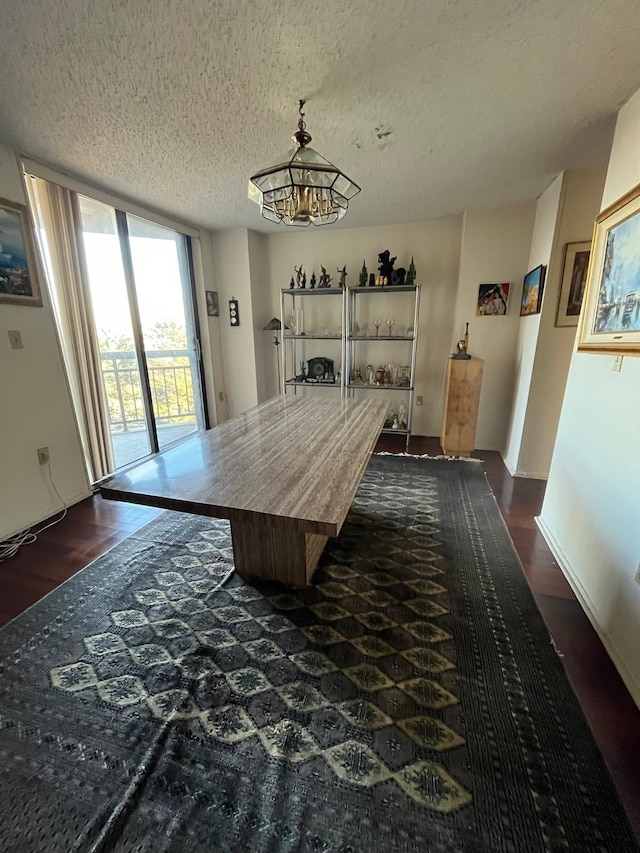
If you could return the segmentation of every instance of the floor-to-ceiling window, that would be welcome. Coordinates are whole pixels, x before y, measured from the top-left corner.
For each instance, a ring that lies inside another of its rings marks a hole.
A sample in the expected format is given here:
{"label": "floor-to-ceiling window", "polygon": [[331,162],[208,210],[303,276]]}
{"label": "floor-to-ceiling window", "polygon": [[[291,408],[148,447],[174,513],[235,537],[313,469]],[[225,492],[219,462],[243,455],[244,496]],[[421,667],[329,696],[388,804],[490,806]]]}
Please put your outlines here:
{"label": "floor-to-ceiling window", "polygon": [[74,400],[90,472],[93,480],[160,450],[206,427],[197,326],[194,310],[189,236],[83,195],[30,176],[30,196],[43,249]]}

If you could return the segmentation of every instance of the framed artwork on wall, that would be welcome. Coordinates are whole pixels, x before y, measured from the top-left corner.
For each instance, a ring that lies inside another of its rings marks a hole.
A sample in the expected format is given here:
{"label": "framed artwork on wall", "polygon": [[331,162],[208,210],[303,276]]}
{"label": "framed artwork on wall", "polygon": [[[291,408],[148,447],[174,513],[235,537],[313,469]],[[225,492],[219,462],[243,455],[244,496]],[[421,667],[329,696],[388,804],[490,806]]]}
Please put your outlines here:
{"label": "framed artwork on wall", "polygon": [[31,226],[26,206],[0,198],[0,302],[34,306],[42,306],[42,300],[38,277]]}
{"label": "framed artwork on wall", "polygon": [[583,310],[581,315],[578,345],[578,350],[590,352],[640,355],[640,184],[599,215],[596,219]]}
{"label": "framed artwork on wall", "polygon": [[568,243],[565,250],[565,261],[555,326],[561,327],[578,325],[579,318],[586,284],[591,245],[591,240],[582,242]]}
{"label": "framed artwork on wall", "polygon": [[540,265],[529,272],[525,275],[524,280],[520,311],[520,316],[534,315],[540,313],[542,302],[544,284],[546,268],[544,265]]}
{"label": "framed artwork on wall", "polygon": [[213,291],[205,291],[206,297],[207,312],[208,316],[219,316],[219,306],[218,293]]}
{"label": "framed artwork on wall", "polygon": [[506,315],[510,283],[480,284],[477,303],[476,316]]}

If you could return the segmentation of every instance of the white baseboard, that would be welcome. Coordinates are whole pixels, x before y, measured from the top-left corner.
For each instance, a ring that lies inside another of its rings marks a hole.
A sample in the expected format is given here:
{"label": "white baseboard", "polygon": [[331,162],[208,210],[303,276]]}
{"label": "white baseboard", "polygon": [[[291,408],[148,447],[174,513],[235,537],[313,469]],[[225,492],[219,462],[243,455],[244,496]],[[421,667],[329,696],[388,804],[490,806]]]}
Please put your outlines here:
{"label": "white baseboard", "polygon": [[628,668],[608,632],[600,625],[597,612],[590,598],[557,541],[540,515],[534,519],[544,538],[584,611],[603,644],[606,650],[636,705],[640,708],[640,684]]}
{"label": "white baseboard", "polygon": [[548,474],[549,473],[516,471],[513,475],[515,477],[527,478],[531,479],[546,480],[548,479]]}
{"label": "white baseboard", "polygon": [[508,471],[512,476],[516,476],[516,469],[502,451],[500,451],[500,455]]}
{"label": "white baseboard", "polygon": [[[32,527],[48,519],[55,517],[62,510],[62,506],[52,511],[50,509],[34,518],[27,524],[6,532],[0,533],[0,542],[24,530]],[[93,495],[91,488],[80,492],[65,501],[65,506],[69,507]]]}
{"label": "white baseboard", "polygon": [[500,452],[501,457],[505,465],[511,476],[516,477],[536,479],[547,480],[548,478],[548,473],[526,472],[515,468],[512,464],[502,452]]}

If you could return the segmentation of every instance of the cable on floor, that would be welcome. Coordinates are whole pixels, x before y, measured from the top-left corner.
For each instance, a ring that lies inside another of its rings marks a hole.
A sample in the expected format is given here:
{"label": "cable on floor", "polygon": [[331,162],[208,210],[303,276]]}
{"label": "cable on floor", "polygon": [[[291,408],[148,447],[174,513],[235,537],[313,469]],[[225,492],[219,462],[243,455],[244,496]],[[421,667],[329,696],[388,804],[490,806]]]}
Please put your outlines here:
{"label": "cable on floor", "polygon": [[51,473],[50,463],[46,463],[51,486],[62,506],[59,517],[54,519],[42,527],[35,526],[36,529],[28,528],[18,532],[9,537],[0,543],[0,562],[8,559],[16,555],[22,546],[35,543],[39,534],[57,524],[65,518],[67,514],[67,507],[56,486]]}

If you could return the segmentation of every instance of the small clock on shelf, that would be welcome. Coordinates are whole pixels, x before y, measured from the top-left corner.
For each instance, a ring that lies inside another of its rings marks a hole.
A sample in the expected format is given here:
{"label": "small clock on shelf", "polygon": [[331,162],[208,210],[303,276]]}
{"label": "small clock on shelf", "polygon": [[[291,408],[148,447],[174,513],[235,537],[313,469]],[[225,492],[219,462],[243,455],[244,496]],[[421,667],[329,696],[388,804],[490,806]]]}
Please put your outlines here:
{"label": "small clock on shelf", "polygon": [[324,357],[313,357],[307,361],[307,381],[326,382],[330,383],[335,381],[334,364],[334,360]]}

